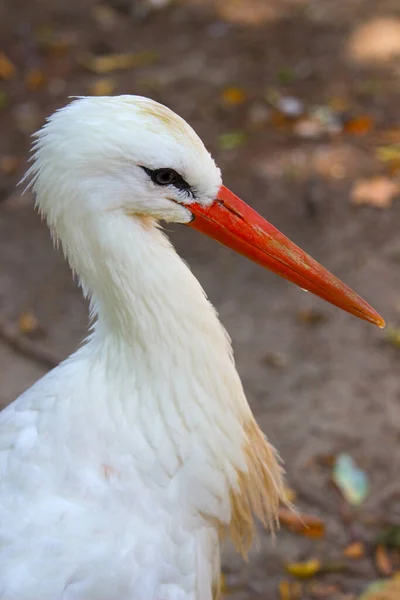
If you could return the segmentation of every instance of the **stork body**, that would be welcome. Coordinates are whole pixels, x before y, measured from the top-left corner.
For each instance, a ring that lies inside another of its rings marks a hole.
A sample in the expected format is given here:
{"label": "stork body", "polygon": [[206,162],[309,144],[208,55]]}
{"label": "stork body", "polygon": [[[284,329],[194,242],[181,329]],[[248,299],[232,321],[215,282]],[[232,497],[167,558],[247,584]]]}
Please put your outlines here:
{"label": "stork body", "polygon": [[[254,421],[233,362],[230,341],[199,284],[157,226],[158,219],[189,224],[198,213],[197,227],[207,226],[215,199],[222,191],[220,173],[199,139],[185,122],[162,106],[142,98],[79,99],[54,115],[37,138],[30,176],[39,207],[90,299],[94,327],[83,346],[10,405],[0,414],[0,600],[210,600],[219,596],[219,538],[226,533],[243,552],[251,544],[254,516],[272,525],[282,493],[282,473],[276,455]],[[236,204],[228,216],[239,214]]]}
{"label": "stork body", "polygon": [[[12,589],[18,599],[40,600],[67,599],[171,600],[210,599],[213,580],[217,586],[219,571],[219,545],[214,521],[226,527],[231,521],[230,493],[238,490],[239,474],[247,478],[246,449],[257,462],[257,448],[249,448],[256,429],[232,361],[229,340],[195,278],[158,229],[137,224],[130,227],[137,251],[133,257],[124,253],[127,232],[113,223],[112,230],[122,242],[114,265],[121,265],[121,272],[115,272],[106,283],[107,297],[95,300],[101,311],[90,341],[5,410],[1,422],[1,472],[8,480],[1,482],[1,534],[13,533],[0,558],[0,598],[7,600]],[[279,471],[271,451],[268,464],[276,490],[270,504],[274,507],[280,488]],[[115,277],[126,280],[122,290],[115,287]],[[116,306],[127,306],[127,312],[115,311]]]}

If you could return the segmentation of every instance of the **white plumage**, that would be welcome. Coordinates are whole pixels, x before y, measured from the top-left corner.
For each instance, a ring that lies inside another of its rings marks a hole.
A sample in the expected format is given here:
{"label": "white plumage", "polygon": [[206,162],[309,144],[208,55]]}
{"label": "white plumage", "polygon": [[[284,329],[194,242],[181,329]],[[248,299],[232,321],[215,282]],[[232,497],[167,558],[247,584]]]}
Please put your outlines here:
{"label": "white plumage", "polygon": [[[141,97],[82,98],[55,113],[37,136],[29,175],[41,213],[45,216],[55,240],[59,241],[91,304],[93,329],[82,347],[23,394],[0,414],[0,600],[210,600],[219,596],[219,540],[225,531],[244,552],[251,541],[253,513],[272,524],[282,492],[281,471],[274,453],[254,422],[233,362],[230,341],[196,279],[157,226],[158,219],[189,224],[195,214],[211,207],[221,188],[221,175],[199,138],[185,122],[163,106]],[[155,171],[168,168],[180,175],[175,184],[155,184]]]}
{"label": "white plumage", "polygon": [[[0,414],[0,540],[0,599],[5,600],[170,600],[209,599],[219,579],[219,542],[214,520],[227,525],[231,519],[230,490],[238,488],[238,471],[246,471],[244,422],[252,418],[233,361],[229,340],[200,286],[154,222],[153,217],[182,222],[190,220],[186,207],[167,200],[140,167],[173,167],[191,181],[197,197],[207,204],[215,197],[221,184],[220,172],[191,128],[171,112],[145,99],[128,97],[115,99],[79,99],[54,115],[37,137],[31,174],[39,206],[91,300],[94,323],[92,332],[83,347],[39,381]],[[274,462],[272,474],[279,494],[280,474]],[[182,202],[191,200],[178,189],[175,196]]]}

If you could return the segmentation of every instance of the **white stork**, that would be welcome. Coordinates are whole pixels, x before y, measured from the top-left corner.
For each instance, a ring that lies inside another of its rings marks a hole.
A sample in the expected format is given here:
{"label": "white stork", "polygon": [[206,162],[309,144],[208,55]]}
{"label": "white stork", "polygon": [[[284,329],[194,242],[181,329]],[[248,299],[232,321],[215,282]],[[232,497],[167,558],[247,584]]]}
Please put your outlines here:
{"label": "white stork", "polygon": [[245,553],[252,541],[254,517],[273,527],[282,495],[282,471],[275,452],[255,422],[233,362],[230,341],[200,285],[159,228],[159,221],[182,223],[207,234],[278,274],[357,316],[383,327],[383,319],[366,303],[222,185],[220,172],[198,136],[185,121],[163,106],[142,96],[79,98],[54,114],[36,136],[32,165],[28,175],[40,209],[91,303],[92,329],[84,345],[24,393],[0,414],[0,600],[210,600],[219,596],[220,540],[225,534]]}

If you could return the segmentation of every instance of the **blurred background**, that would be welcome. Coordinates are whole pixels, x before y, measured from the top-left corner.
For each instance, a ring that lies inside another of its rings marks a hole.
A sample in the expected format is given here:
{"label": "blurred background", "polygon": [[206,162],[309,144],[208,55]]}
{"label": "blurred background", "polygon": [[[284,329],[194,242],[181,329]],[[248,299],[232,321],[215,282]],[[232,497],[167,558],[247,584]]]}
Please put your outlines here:
{"label": "blurred background", "polygon": [[74,95],[141,94],[166,104],[192,124],[212,152],[224,174],[224,182],[317,259],[352,286],[387,319],[388,328],[383,332],[326,304],[196,233],[177,226],[170,232],[176,246],[201,281],[233,339],[237,364],[257,420],[283,457],[288,474],[287,495],[299,507],[305,526],[282,510],[280,532],[275,545],[263,533],[246,566],[228,546],[224,555],[225,594],[233,600],[396,600],[400,599],[400,448],[400,202],[400,5],[395,0],[4,0],[0,8],[0,402],[4,406],[77,346],[87,330],[87,308],[60,254],[54,251],[46,229],[32,209],[32,197],[15,186],[26,168],[31,134],[43,124],[44,118]]}

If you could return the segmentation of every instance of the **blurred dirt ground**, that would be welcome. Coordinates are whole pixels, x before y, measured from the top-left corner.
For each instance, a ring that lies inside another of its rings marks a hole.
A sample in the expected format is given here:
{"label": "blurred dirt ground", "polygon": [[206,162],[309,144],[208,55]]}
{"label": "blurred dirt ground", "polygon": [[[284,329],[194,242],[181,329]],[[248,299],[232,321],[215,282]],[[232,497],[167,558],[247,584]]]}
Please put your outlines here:
{"label": "blurred dirt ground", "polygon": [[[0,5],[0,36],[4,53],[0,55],[0,402],[5,405],[75,347],[84,335],[87,322],[86,307],[61,256],[53,250],[46,228],[32,210],[32,198],[14,187],[24,171],[31,133],[43,124],[43,118],[73,95],[130,93],[146,95],[164,103],[186,118],[203,138],[223,170],[225,183],[373,304],[387,320],[390,329],[383,332],[340,312],[193,232],[177,227],[170,233],[178,249],[203,284],[233,339],[237,364],[257,419],[285,460],[290,488],[300,511],[321,519],[315,531],[304,535],[282,528],[274,544],[264,535],[246,565],[227,547],[224,562],[227,596],[233,600],[316,600],[355,600],[373,581],[394,576],[400,569],[400,377],[398,373],[400,354],[400,235],[399,173],[400,169],[400,8],[398,0],[191,0],[169,3],[155,11],[151,2],[128,0],[7,0]],[[348,453],[367,475],[371,489],[360,506],[350,505],[332,483],[332,468],[339,453]],[[389,586],[367,596],[372,600],[398,600],[400,593],[394,579]],[[377,538],[389,525],[391,537]]]}

